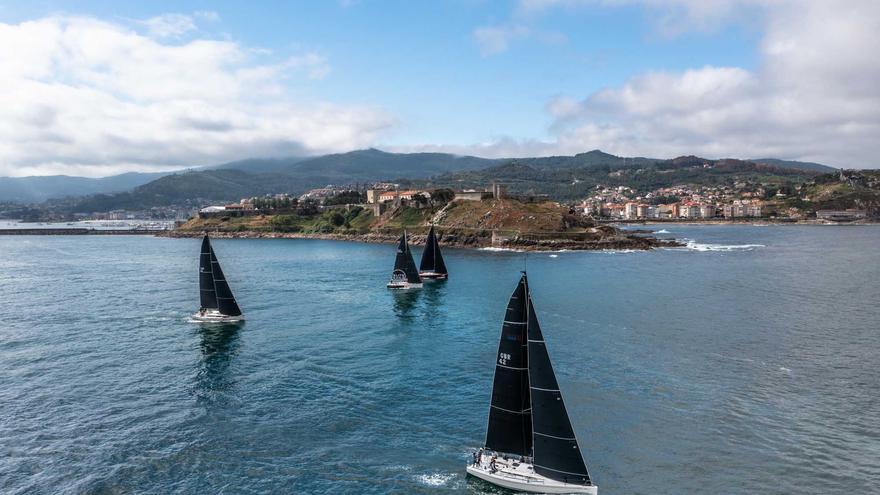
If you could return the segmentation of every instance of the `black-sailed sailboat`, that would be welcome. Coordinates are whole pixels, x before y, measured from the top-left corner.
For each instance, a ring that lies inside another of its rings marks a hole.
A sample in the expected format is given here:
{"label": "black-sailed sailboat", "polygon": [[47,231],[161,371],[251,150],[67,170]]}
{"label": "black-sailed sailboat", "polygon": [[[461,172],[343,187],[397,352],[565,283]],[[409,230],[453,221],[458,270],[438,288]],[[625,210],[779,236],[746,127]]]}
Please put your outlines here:
{"label": "black-sailed sailboat", "polygon": [[426,241],[419,268],[419,275],[424,279],[431,279],[444,280],[448,278],[448,272],[439,245],[439,240],[435,232],[433,224],[430,228]]}
{"label": "black-sailed sailboat", "polygon": [[390,280],[387,285],[388,288],[397,289],[401,289],[418,288],[422,287],[422,281],[413,259],[411,251],[408,245],[406,231],[404,230],[398,244],[394,268]]}
{"label": "black-sailed sailboat", "polygon": [[467,468],[467,472],[486,481],[506,488],[533,493],[581,493],[596,494],[598,489],[591,481],[569,419],[531,299],[525,271],[509,301],[503,324],[496,362],[485,447]]}
{"label": "black-sailed sailboat", "polygon": [[210,242],[209,238],[206,233],[201,243],[199,274],[200,298],[200,310],[193,315],[193,319],[200,322],[215,322],[222,323],[243,321],[244,318],[227,282]]}

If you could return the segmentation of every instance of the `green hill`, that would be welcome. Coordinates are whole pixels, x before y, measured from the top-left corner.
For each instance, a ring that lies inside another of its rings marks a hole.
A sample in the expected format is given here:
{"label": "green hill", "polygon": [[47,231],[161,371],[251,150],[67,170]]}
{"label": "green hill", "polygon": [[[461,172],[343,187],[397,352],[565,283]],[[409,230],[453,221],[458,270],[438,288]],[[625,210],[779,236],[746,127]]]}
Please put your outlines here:
{"label": "green hill", "polygon": [[127,192],[108,195],[97,195],[86,198],[71,207],[74,212],[84,212],[107,211],[117,209],[139,210],[159,206],[190,204],[196,206],[211,202],[223,202],[236,201],[243,197],[248,197],[296,189],[299,184],[289,176],[281,174],[253,174],[237,170],[222,170],[194,171],[165,176]]}
{"label": "green hill", "polygon": [[659,188],[683,184],[706,185],[732,185],[738,181],[747,180],[789,186],[803,182],[819,174],[813,171],[773,166],[733,159],[709,160],[693,156],[678,157],[670,160],[630,159],[624,164],[622,159],[610,155],[604,156],[590,153],[571,157],[554,157],[514,160],[490,168],[445,174],[421,181],[407,181],[406,186],[432,188],[480,188],[492,182],[506,183],[513,194],[529,195],[546,194],[558,200],[573,200],[589,196],[597,185],[630,187],[639,191],[647,192]]}

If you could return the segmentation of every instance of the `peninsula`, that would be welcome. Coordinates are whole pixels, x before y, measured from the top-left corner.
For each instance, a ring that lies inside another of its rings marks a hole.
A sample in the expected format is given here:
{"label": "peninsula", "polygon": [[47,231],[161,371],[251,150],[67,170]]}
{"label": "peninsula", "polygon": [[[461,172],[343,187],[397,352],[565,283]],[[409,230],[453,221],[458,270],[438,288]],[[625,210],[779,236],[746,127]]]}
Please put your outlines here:
{"label": "peninsula", "polygon": [[309,201],[301,202],[294,207],[269,209],[265,212],[255,209],[246,214],[236,211],[205,212],[163,235],[174,237],[197,237],[208,231],[212,237],[245,238],[309,238],[375,242],[395,242],[404,228],[411,232],[411,243],[423,245],[430,224],[435,224],[442,234],[440,243],[445,246],[468,248],[489,248],[542,251],[559,250],[648,249],[681,245],[674,241],[657,239],[632,231],[624,231],[608,225],[600,225],[569,208],[548,200],[532,201],[510,198],[491,198],[474,201],[450,201],[439,204],[411,201],[389,206],[385,211],[365,205],[343,205],[321,206]]}

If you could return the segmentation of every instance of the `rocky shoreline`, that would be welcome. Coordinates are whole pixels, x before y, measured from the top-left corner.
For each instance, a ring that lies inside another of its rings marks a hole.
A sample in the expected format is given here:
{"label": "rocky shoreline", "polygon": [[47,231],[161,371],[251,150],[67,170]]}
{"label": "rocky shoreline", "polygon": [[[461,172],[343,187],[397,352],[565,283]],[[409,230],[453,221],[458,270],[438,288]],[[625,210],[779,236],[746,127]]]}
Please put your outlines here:
{"label": "rocky shoreline", "polygon": [[[635,234],[630,232],[610,235],[600,235],[593,239],[587,240],[556,238],[536,239],[525,236],[500,239],[474,234],[463,234],[455,232],[448,232],[441,237],[440,244],[445,247],[478,249],[483,248],[492,248],[529,251],[594,250],[648,250],[657,248],[680,247],[685,245],[677,241],[660,239]],[[314,239],[372,243],[397,243],[398,235],[371,232],[363,234],[317,233],[300,233],[257,231],[229,231],[218,230],[209,232],[211,238],[230,239]],[[173,230],[159,235],[164,237],[187,238],[196,238],[204,235],[205,231]],[[412,234],[409,238],[411,245],[421,245],[425,243],[426,235]]]}

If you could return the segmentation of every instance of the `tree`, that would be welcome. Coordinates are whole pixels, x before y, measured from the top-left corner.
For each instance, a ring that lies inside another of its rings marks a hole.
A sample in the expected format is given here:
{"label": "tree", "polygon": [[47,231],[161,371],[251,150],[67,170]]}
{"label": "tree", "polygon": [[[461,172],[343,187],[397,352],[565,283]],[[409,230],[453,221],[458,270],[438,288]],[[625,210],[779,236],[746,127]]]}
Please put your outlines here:
{"label": "tree", "polygon": [[443,204],[451,202],[454,198],[455,194],[453,190],[448,188],[441,188],[435,189],[431,192],[431,197],[434,202],[438,204]]}

